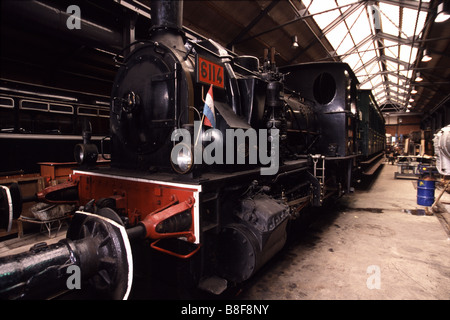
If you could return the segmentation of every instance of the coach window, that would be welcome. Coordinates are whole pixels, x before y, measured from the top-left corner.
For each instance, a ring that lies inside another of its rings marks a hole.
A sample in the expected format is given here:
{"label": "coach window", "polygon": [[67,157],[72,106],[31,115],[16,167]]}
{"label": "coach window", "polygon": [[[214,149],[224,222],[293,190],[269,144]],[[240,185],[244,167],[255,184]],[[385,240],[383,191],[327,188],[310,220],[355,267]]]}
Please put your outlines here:
{"label": "coach window", "polygon": [[8,97],[0,97],[0,131],[1,133],[6,132],[13,132],[15,128],[15,113],[13,109],[14,109],[14,101],[12,98]]}

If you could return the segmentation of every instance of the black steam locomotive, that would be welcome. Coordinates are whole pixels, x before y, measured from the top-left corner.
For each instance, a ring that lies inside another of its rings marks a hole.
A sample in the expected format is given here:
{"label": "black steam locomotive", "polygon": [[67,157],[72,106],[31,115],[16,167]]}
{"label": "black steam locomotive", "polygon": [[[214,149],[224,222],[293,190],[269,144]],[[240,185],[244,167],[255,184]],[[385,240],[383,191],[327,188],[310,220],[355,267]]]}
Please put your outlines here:
{"label": "black steam locomotive", "polygon": [[[89,132],[84,132],[84,143],[76,146],[75,155],[80,165],[66,183],[50,187],[37,195],[35,200],[56,204],[74,204],[79,209],[74,215],[65,240],[53,245],[42,246],[24,254],[0,259],[0,297],[8,299],[42,297],[44,288],[51,294],[67,289],[68,267],[77,266],[82,274],[83,288],[98,292],[104,297],[119,299],[128,297],[134,282],[151,267],[165,262],[168,269],[175,267],[178,281],[217,294],[222,293],[229,285],[246,281],[284,246],[291,228],[308,207],[319,207],[328,199],[350,193],[355,177],[383,153],[384,120],[372,100],[362,107],[356,77],[345,63],[314,63],[276,68],[273,49],[265,52],[262,66],[256,57],[234,55],[212,40],[187,40],[182,31],[182,1],[152,1],[152,27],[149,40],[136,43],[117,74],[112,90],[110,111],[111,167],[95,168],[98,149],[91,143]],[[21,203],[20,193],[3,188],[2,193],[2,215],[17,216],[13,203]],[[376,142],[367,134],[376,130]]]}

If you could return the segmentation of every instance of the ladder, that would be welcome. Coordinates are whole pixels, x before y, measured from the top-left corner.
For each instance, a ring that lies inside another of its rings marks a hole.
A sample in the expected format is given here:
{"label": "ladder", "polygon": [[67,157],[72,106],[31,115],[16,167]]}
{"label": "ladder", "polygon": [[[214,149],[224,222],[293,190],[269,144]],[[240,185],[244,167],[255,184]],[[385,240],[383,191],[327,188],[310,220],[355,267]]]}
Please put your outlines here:
{"label": "ladder", "polygon": [[318,154],[314,154],[316,155],[310,155],[312,159],[313,163],[313,173],[320,185],[320,203],[322,203],[325,193],[325,156]]}

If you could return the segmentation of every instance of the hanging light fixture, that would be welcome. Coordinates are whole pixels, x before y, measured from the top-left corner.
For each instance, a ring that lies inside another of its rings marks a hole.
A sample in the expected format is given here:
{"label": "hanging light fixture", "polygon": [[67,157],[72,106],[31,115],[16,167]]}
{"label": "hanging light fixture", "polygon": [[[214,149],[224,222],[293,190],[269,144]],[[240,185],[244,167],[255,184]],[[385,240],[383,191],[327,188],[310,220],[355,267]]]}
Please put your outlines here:
{"label": "hanging light fixture", "polygon": [[298,40],[298,39],[296,35],[292,37],[292,48],[297,48],[299,47]]}
{"label": "hanging light fixture", "polygon": [[420,72],[417,72],[416,75],[415,81],[418,82],[424,81],[423,80],[423,79],[420,74]]}
{"label": "hanging light fixture", "polygon": [[414,86],[411,91],[411,94],[416,94],[417,92],[417,91]]}
{"label": "hanging light fixture", "polygon": [[448,0],[444,0],[438,5],[437,10],[437,15],[435,19],[435,22],[443,22],[449,19],[450,17],[450,3]]}
{"label": "hanging light fixture", "polygon": [[421,61],[423,62],[427,62],[431,60],[432,60],[432,58],[428,53],[427,49],[424,49],[423,54],[423,56]]}

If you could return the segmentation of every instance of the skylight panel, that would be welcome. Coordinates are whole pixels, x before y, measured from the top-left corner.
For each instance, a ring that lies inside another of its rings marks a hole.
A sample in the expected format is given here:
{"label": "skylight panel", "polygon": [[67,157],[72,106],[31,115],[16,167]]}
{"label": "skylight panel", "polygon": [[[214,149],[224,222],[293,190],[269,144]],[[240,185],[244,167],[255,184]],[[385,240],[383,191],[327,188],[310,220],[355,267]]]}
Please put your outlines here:
{"label": "skylight panel", "polygon": [[[379,100],[384,99],[386,98],[386,94],[385,91],[380,91],[376,96],[374,93],[374,97],[376,101],[381,101]],[[373,91],[372,92],[373,94]]]}
{"label": "skylight panel", "polygon": [[363,10],[360,10],[357,12],[359,16],[355,22],[351,24],[351,30],[352,36],[356,44],[360,42],[366,38],[371,34],[370,29],[370,25],[366,15],[364,14]]}
{"label": "skylight panel", "polygon": [[400,48],[400,54],[399,59],[402,61],[409,63],[409,64],[414,62],[416,58],[417,54],[417,48],[412,48],[411,46],[405,45],[401,45]]}
{"label": "skylight panel", "polygon": [[385,49],[384,51],[386,56],[393,57],[391,58],[397,59],[398,57],[398,43],[388,40],[384,40]]}
{"label": "skylight panel", "polygon": [[397,6],[384,3],[380,3],[379,7],[381,12],[381,23],[383,32],[393,35],[397,36],[399,32],[399,7]]}
{"label": "skylight panel", "polygon": [[404,97],[397,95],[395,95],[394,93],[393,98],[398,104],[403,104],[405,101],[405,97]]}
{"label": "skylight panel", "polygon": [[395,62],[391,61],[386,61],[386,66],[389,71],[397,71],[399,67],[399,64]]}
{"label": "skylight panel", "polygon": [[384,39],[383,42],[384,42],[384,46],[385,50],[389,50],[393,52],[395,52],[396,51],[398,46],[398,42],[395,42],[390,40]]}
{"label": "skylight panel", "polygon": [[368,90],[372,89],[372,87],[369,81],[368,83],[366,83],[362,85],[361,85],[360,89],[364,90],[368,89]]}
{"label": "skylight panel", "polygon": [[[334,10],[323,13],[319,13],[328,10],[326,9],[331,9],[336,7],[336,2],[333,0],[319,0],[321,1],[314,0],[309,7],[309,13],[314,14],[314,19],[321,29],[324,29],[330,22],[335,20],[340,15],[339,10]],[[305,1],[305,4],[309,1]]]}
{"label": "skylight panel", "polygon": [[378,75],[374,78],[373,78],[371,82],[373,87],[377,87],[381,85],[382,85],[383,81],[383,79],[381,75]]}
{"label": "skylight panel", "polygon": [[375,98],[375,99],[379,105],[381,105],[387,102],[387,98],[386,94],[384,94],[382,95]]}
{"label": "skylight panel", "polygon": [[403,70],[398,73],[407,78],[411,78],[412,76],[412,70]]}
{"label": "skylight panel", "polygon": [[354,47],[354,44],[351,36],[349,32],[346,36],[339,45],[339,46],[337,49],[338,54],[343,54],[349,50],[353,47]]}
{"label": "skylight panel", "polygon": [[342,59],[342,60],[348,64],[353,71],[358,69],[361,65],[362,67],[362,63],[357,54],[353,54],[353,55],[346,56],[346,57]]}
{"label": "skylight panel", "polygon": [[[352,29],[352,27],[360,16],[364,9],[363,7],[362,7],[355,11],[346,18],[345,21],[349,28]],[[341,0],[339,3],[338,1],[339,6],[348,5],[354,3],[356,2],[354,1],[343,1],[347,3],[343,3]],[[343,12],[349,7],[339,9]]]}
{"label": "skylight panel", "polygon": [[[363,69],[365,68],[361,69],[358,73],[354,74],[358,77],[358,79],[365,77],[368,77],[368,75],[366,71],[366,70]],[[360,81],[361,83],[361,80]]]}
{"label": "skylight panel", "polygon": [[398,90],[399,93],[401,94],[405,94],[408,92],[406,90],[401,87],[399,87]]}
{"label": "skylight panel", "polygon": [[358,54],[353,54],[343,58],[343,61],[349,64],[350,67],[353,71],[358,69],[362,64],[361,60],[359,58]]}
{"label": "skylight panel", "polygon": [[[378,103],[392,103],[402,105],[408,96],[410,80],[413,74],[412,67],[416,61],[419,49],[412,47],[410,42],[418,40],[423,31],[428,11],[420,11],[402,6],[403,1],[392,1],[368,2],[364,6],[356,7],[362,3],[357,0],[302,0],[319,27],[325,31],[325,36],[336,52],[341,61],[348,63],[360,82],[360,88],[372,90]],[[379,11],[380,29],[373,29],[372,19],[377,16]],[[355,5],[353,12],[340,21],[341,14],[345,12],[349,13],[350,5]],[[404,1],[419,4],[419,0]],[[422,0],[422,2],[429,2],[429,0]]]}
{"label": "skylight panel", "polygon": [[377,57],[376,53],[373,51],[367,51],[361,58],[361,59],[366,66],[366,68],[373,63],[378,61],[377,60],[373,58],[375,58]]}
{"label": "skylight panel", "polygon": [[339,0],[337,1],[339,6],[349,5],[355,3],[355,0]]}
{"label": "skylight panel", "polygon": [[345,53],[349,48],[345,50],[339,50],[341,46],[341,44],[344,39],[344,38],[348,36],[348,31],[344,23],[340,23],[333,29],[328,33],[327,38],[328,40],[338,53]]}
{"label": "skylight panel", "polygon": [[389,80],[390,81],[393,83],[397,83],[398,82],[398,78],[395,76],[391,74],[390,74],[387,76]]}
{"label": "skylight panel", "polygon": [[382,91],[383,93],[384,89],[381,85],[381,82],[379,85],[375,86],[374,85],[373,91],[374,95],[379,95]]}
{"label": "skylight panel", "polygon": [[[368,41],[368,42],[364,44],[359,48],[358,47],[358,51],[355,51],[355,54],[359,57],[357,58],[361,59],[367,54],[365,53],[371,52],[376,54],[376,50],[372,41]],[[353,69],[354,70],[357,68]]]}
{"label": "skylight panel", "polygon": [[[422,31],[422,29],[424,25],[426,17],[426,13],[421,12],[423,13],[418,14],[418,10],[417,10],[406,8],[403,9],[403,14],[402,29],[406,36],[410,38],[414,36],[414,31],[417,34]],[[417,29],[416,26],[416,20],[417,22]]]}

